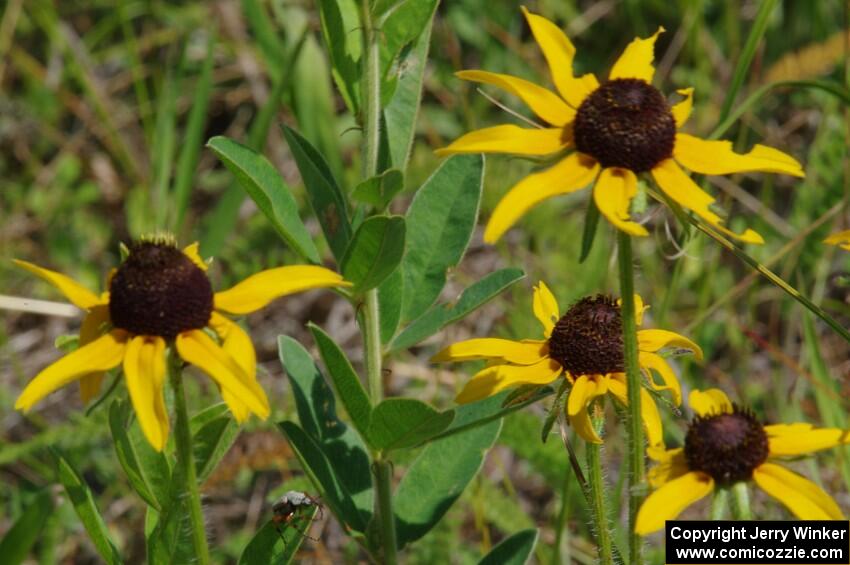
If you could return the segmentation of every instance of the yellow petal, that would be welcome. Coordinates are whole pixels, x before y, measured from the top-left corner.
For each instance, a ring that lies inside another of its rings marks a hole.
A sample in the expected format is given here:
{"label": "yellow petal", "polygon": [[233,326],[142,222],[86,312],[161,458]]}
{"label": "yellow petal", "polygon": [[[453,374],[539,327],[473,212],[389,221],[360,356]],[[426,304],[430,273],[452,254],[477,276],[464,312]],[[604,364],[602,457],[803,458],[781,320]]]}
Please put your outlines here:
{"label": "yellow petal", "polygon": [[[641,415],[647,436],[647,442],[650,447],[660,446],[663,442],[663,431],[660,414],[653,398],[645,389],[641,388],[640,392],[641,396]],[[628,392],[624,374],[620,374],[615,377],[610,379],[608,390],[619,402],[626,406],[628,405]]]}
{"label": "yellow petal", "polygon": [[[213,311],[210,323],[222,340],[221,348],[242,368],[244,375],[248,378],[243,382],[252,389],[257,396],[265,398],[265,393],[256,378],[256,353],[249,336],[239,325],[218,313]],[[221,390],[222,397],[238,422],[243,424],[249,417],[250,411],[247,405],[225,388]]]}
{"label": "yellow petal", "polygon": [[577,434],[589,443],[602,444],[603,440],[597,434],[587,410],[583,409],[574,415],[567,415],[571,426],[575,429]]}
{"label": "yellow petal", "polygon": [[586,375],[581,375],[575,381],[570,391],[567,403],[567,415],[572,416],[576,416],[581,412],[586,410],[590,403],[597,397],[605,394],[608,389],[608,378],[592,378]]}
{"label": "yellow petal", "polygon": [[641,506],[636,519],[635,531],[640,535],[647,535],[663,528],[667,520],[675,519],[684,509],[711,493],[714,487],[713,478],[701,472],[690,472],[668,482],[648,496]]}
{"label": "yellow petal", "polygon": [[[79,341],[80,347],[92,342],[100,336],[104,325],[110,321],[108,306],[104,304],[92,307],[84,318],[80,330]],[[104,372],[100,371],[80,377],[79,383],[82,402],[86,404],[99,394],[101,385],[104,377]]]}
{"label": "yellow petal", "polygon": [[533,311],[535,316],[542,325],[547,339],[551,334],[552,330],[560,317],[560,310],[556,299],[545,283],[541,280],[534,288],[533,295]]}
{"label": "yellow petal", "polygon": [[575,116],[575,110],[554,93],[545,88],[526,80],[508,75],[478,70],[465,70],[455,74],[462,79],[496,86],[518,97],[538,116],[545,121],[555,126],[561,127],[572,122]]}
{"label": "yellow petal", "polygon": [[539,362],[547,355],[547,341],[517,341],[495,338],[476,338],[455,343],[447,347],[431,358],[431,362],[440,362],[463,361],[482,359],[496,359],[504,363],[511,363],[521,365],[531,365]]}
{"label": "yellow petal", "polygon": [[700,347],[696,343],[685,337],[672,331],[651,329],[637,331],[639,351],[656,352],[661,349],[667,347],[676,347],[690,350],[698,361],[703,358],[703,353]]}
{"label": "yellow petal", "polygon": [[[673,401],[676,406],[681,405],[682,399],[681,386],[674,372],[665,359],[656,354],[642,351],[639,354],[639,364],[646,375],[648,383],[654,390],[659,391],[669,390],[673,397]],[[658,373],[662,380],[663,384],[657,383],[653,377],[653,372]]]}
{"label": "yellow petal", "polygon": [[141,428],[147,440],[155,450],[162,451],[166,443],[169,430],[169,421],[164,409],[163,387],[166,370],[165,365],[165,341],[159,337],[135,336],[128,342],[123,364],[125,379],[131,401]]}
{"label": "yellow petal", "polygon": [[650,468],[647,474],[648,481],[653,488],[659,488],[668,482],[677,478],[689,472],[683,449],[679,448],[671,450],[666,450],[661,446],[656,446],[647,448],[648,456],[659,462]]}
{"label": "yellow petal", "polygon": [[573,108],[578,108],[586,96],[598,87],[598,83],[592,73],[577,79],[573,74],[573,60],[575,53],[575,48],[569,39],[556,24],[543,17],[529,12],[526,8],[521,7],[535,38],[547,61],[553,82],[561,95]]}
{"label": "yellow petal", "polygon": [[176,344],[179,355],[186,361],[197,366],[211,377],[222,389],[227,391],[248,407],[251,411],[262,419],[266,419],[270,412],[268,401],[264,393],[260,394],[253,388],[246,384],[248,377],[240,365],[205,333],[199,330],[192,330],[177,335]]}
{"label": "yellow petal", "polygon": [[611,69],[609,80],[629,78],[641,79],[648,83],[652,82],[655,70],[653,63],[655,42],[660,34],[665,31],[663,27],[659,27],[655,34],[646,39],[636,38],[629,44]]}
{"label": "yellow petal", "polygon": [[106,371],[120,365],[124,354],[126,333],[119,331],[113,331],[63,357],[39,373],[25,388],[15,403],[15,409],[29,411],[34,404],[52,392],[84,375],[100,371]]}
{"label": "yellow petal", "polygon": [[470,132],[457,139],[445,148],[438,149],[435,153],[440,156],[469,153],[506,153],[522,155],[546,155],[557,152],[571,145],[571,140],[564,128],[557,128],[535,129],[523,128],[513,125],[500,125]]}
{"label": "yellow petal", "polygon": [[833,245],[837,245],[843,249],[850,251],[850,230],[846,230],[844,231],[838,232],[827,237],[824,241],[824,243]]}
{"label": "yellow petal", "polygon": [[692,98],[694,90],[694,88],[690,88],[680,89],[675,92],[685,97],[684,99],[671,107],[671,111],[674,117],[677,128],[681,128],[689,117],[692,110],[693,102]]}
{"label": "yellow petal", "polygon": [[[643,316],[646,310],[649,309],[649,306],[644,304],[642,298],[639,294],[635,293],[633,298],[635,306],[636,326],[642,326]],[[618,303],[621,303],[621,299],[618,299]]]}
{"label": "yellow petal", "polygon": [[51,284],[64,294],[67,299],[73,304],[79,308],[86,310],[102,303],[98,296],[69,277],[60,273],[39,267],[37,265],[21,260],[12,261],[18,266],[41,278]]}
{"label": "yellow petal", "polygon": [[475,374],[456,398],[456,402],[463,404],[486,398],[508,388],[526,384],[546,385],[556,379],[563,369],[557,362],[547,358],[533,365],[524,366],[504,365],[492,365]]}
{"label": "yellow petal", "polygon": [[207,271],[208,265],[206,261],[204,261],[200,255],[198,242],[194,242],[183,249],[183,253],[194,263],[201,269],[204,271]]}
{"label": "yellow petal", "polygon": [[757,485],[768,494],[781,502],[792,513],[801,520],[840,520],[845,518],[834,500],[816,484],[797,474],[778,465],[765,463],[754,469],[753,478]]}
{"label": "yellow petal", "polygon": [[797,425],[777,425],[765,426],[765,430],[768,435],[769,443],[769,457],[795,456],[806,454],[850,443],[850,431],[834,428],[815,428],[807,423]]}
{"label": "yellow petal", "polygon": [[530,175],[511,188],[497,205],[485,229],[484,240],[488,243],[494,243],[521,217],[534,206],[551,197],[576,191],[588,185],[598,173],[598,165],[591,157],[575,152],[546,170]]}
{"label": "yellow petal", "polygon": [[668,159],[656,165],[652,170],[653,177],[664,193],[683,207],[690,210],[710,224],[717,230],[730,237],[749,243],[760,244],[764,242],[763,238],[753,230],[748,229],[742,234],[738,234],[722,226],[722,218],[710,210],[710,206],[715,202],[714,198],[702,190],[679,166],[674,160]]}
{"label": "yellow petal", "polygon": [[716,388],[712,388],[704,391],[694,390],[689,394],[689,404],[692,410],[699,416],[707,416],[726,413],[732,413],[733,409],[732,403],[727,396],[722,390]]}
{"label": "yellow petal", "polygon": [[215,294],[215,309],[236,315],[250,313],[262,308],[278,297],[310,289],[319,288],[351,286],[339,274],[326,268],[318,266],[299,265],[282,267],[266,270],[251,276],[229,289]]}
{"label": "yellow petal", "polygon": [[714,141],[704,140],[694,136],[682,133],[677,133],[674,147],[673,156],[681,165],[695,172],[711,175],[721,175],[734,173],[759,171],[792,175],[798,177],[804,177],[804,172],[800,163],[792,157],[776,149],[761,145],[756,145],[747,154],[740,154],[733,151],[731,141]]}
{"label": "yellow petal", "polygon": [[633,172],[627,169],[610,167],[602,170],[593,190],[594,201],[601,214],[617,228],[631,235],[638,236],[647,236],[648,232],[643,226],[630,220],[629,211],[631,200],[637,193],[637,178]]}

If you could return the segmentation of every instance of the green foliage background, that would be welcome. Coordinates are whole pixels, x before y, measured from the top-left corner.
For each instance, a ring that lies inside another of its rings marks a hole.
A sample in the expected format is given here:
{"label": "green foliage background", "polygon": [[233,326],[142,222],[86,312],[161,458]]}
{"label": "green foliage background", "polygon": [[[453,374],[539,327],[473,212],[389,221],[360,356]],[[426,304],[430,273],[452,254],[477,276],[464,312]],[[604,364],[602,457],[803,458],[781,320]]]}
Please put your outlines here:
{"label": "green foliage background", "polygon": [[[327,47],[323,44],[318,7],[307,1],[136,2],[8,0],[0,27],[0,294],[58,300],[56,293],[10,265],[18,257],[62,271],[96,289],[119,258],[119,244],[167,222],[185,243],[201,239],[206,254],[216,255],[211,273],[218,289],[261,269],[299,260],[205,143],[223,134],[265,154],[304,208],[307,199],[281,125],[294,128],[324,155],[343,192],[354,191],[360,177],[360,135],[346,107],[358,102],[334,87]],[[677,366],[686,388],[720,386],[771,421],[847,426],[847,345],[776,288],[752,274],[735,257],[700,235],[676,243],[680,228],[669,211],[647,201],[653,236],[637,243],[638,291],[651,306],[646,323],[682,332],[702,345],[707,359],[700,367],[684,359]],[[52,487],[60,482],[49,446],[57,446],[90,486],[110,534],[128,563],[143,560],[144,505],[131,492],[111,444],[107,404],[86,415],[72,386],[54,394],[26,418],[11,408],[26,381],[57,356],[54,340],[77,329],[79,318],[3,311],[0,326],[0,536],[18,522],[33,532],[31,557],[41,563],[96,562],[95,553],[69,501]],[[708,181],[736,231],[747,225],[763,234],[768,244],[747,250],[847,325],[846,252],[819,244],[826,234],[845,226],[850,177],[846,155],[848,112],[838,98],[818,89],[770,89],[724,136],[744,148],[757,141],[787,151],[805,163],[805,181],[767,175]],[[564,306],[584,294],[617,290],[610,227],[602,225],[589,258],[578,263],[587,191],[548,202],[531,213],[495,247],[482,245],[479,226],[464,261],[450,272],[446,299],[498,268],[520,267],[528,277],[462,322],[409,351],[398,350],[388,362],[390,389],[447,409],[473,367],[433,367],[426,360],[444,343],[473,336],[537,337],[530,304],[532,283],[544,278]],[[587,520],[558,435],[539,443],[543,404],[510,415],[480,474],[436,528],[411,549],[409,563],[473,563],[500,540],[524,528],[541,527],[535,558],[550,563],[556,542],[555,521],[566,499],[564,548],[576,563],[595,560]],[[629,41],[662,25],[668,30],[658,42],[656,83],[666,92],[695,86],[695,109],[686,130],[705,136],[717,125],[723,100],[758,5],[748,1],[678,1],[568,2],[540,0],[527,6],[561,23],[578,48],[576,71],[603,74]],[[287,489],[312,489],[273,422],[294,417],[295,407],[277,355],[277,334],[287,334],[315,353],[309,320],[328,330],[358,367],[360,347],[350,307],[326,292],[288,298],[248,318],[274,414],[266,424],[252,420],[204,486],[205,509],[219,562],[235,562],[246,543],[270,518],[270,501]],[[502,109],[451,73],[467,67],[505,72],[546,83],[547,70],[514,1],[450,0],[438,8],[410,167],[390,212],[403,214],[418,188],[440,164],[432,151],[468,130],[507,121]],[[844,89],[848,56],[834,39],[845,27],[847,8],[840,2],[788,2],[775,9],[743,87],[744,96],[773,80],[821,79]],[[838,448],[802,468],[850,511],[850,451]],[[501,195],[535,165],[521,159],[490,157],[487,162],[481,219],[486,219]],[[302,557],[317,562],[357,562],[358,550],[329,519],[318,542],[307,542]],[[622,429],[613,422],[604,454],[612,487],[621,488]],[[188,379],[193,414],[218,399],[202,380]],[[787,518],[779,506],[756,496],[755,509],[761,517]],[[681,440],[683,419],[668,416],[666,432],[670,445]],[[317,221],[306,222],[321,257],[330,256]],[[621,540],[624,509],[617,504],[611,519]],[[517,101],[486,90],[502,103],[519,110]]]}

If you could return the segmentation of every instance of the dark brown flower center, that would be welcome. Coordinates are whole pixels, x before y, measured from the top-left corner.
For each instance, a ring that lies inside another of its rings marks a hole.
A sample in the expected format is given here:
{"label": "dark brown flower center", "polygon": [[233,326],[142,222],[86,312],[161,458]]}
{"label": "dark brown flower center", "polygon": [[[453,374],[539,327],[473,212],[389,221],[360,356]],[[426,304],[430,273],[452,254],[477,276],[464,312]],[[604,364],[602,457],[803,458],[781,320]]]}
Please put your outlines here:
{"label": "dark brown flower center", "polygon": [[620,307],[612,297],[603,294],[591,297],[585,297],[572,306],[556,324],[548,341],[550,357],[556,360],[574,377],[589,374],[604,374],[624,371],[624,361]]}
{"label": "dark brown flower center", "polygon": [[181,251],[171,244],[158,241],[143,241],[131,245],[129,255],[116,272],[111,281],[109,307],[111,320],[114,326],[135,334],[157,336],[169,339],[184,331],[203,328],[209,321],[213,308],[213,291],[206,273]]}
{"label": "dark brown flower center", "polygon": [[750,479],[754,470],[767,459],[769,451],[768,438],[763,426],[749,410],[734,406],[732,413],[696,417],[692,422],[686,435],[684,452],[689,468],[693,471],[701,471],[708,474],[721,486],[727,486],[736,482]]}
{"label": "dark brown flower center", "polygon": [[622,167],[637,173],[648,171],[661,161],[671,157],[675,139],[676,124],[666,99],[657,89],[640,79],[616,79],[603,84],[587,97],[578,108],[573,127],[575,146],[581,152],[591,155],[604,167]]}

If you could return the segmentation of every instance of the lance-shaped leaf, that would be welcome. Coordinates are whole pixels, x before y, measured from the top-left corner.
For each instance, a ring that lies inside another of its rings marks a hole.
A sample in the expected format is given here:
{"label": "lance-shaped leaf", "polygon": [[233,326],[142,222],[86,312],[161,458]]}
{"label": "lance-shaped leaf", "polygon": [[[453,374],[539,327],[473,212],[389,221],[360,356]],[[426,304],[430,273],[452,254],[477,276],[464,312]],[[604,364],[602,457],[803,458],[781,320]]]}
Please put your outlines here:
{"label": "lance-shaped leaf", "polygon": [[505,539],[492,549],[479,563],[479,565],[524,565],[530,557],[534,549],[538,536],[538,531],[535,529],[527,529],[516,533]]}
{"label": "lance-shaped leaf", "polygon": [[238,561],[239,565],[273,564],[278,565],[287,565],[293,561],[299,548],[308,535],[303,530],[308,529],[318,511],[318,506],[311,506],[303,509],[299,509],[298,514],[294,521],[284,525],[279,533],[273,522],[269,521],[260,529],[246,546]]}
{"label": "lance-shaped leaf", "polygon": [[345,470],[336,477],[351,495],[356,506],[364,516],[371,516],[373,502],[372,477],[367,447],[359,435],[337,416],[335,397],[311,355],[295,340],[286,336],[279,336],[278,341],[280,358],[289,380],[301,427],[319,446],[334,469]]}
{"label": "lance-shaped leaf", "polygon": [[163,454],[154,450],[144,437],[136,423],[128,428],[128,419],[133,413],[126,401],[114,400],[110,406],[109,413],[109,425],[118,459],[132,487],[145,502],[156,509],[161,510],[170,496],[168,487],[171,476],[169,463]]}
{"label": "lance-shaped leaf", "polygon": [[330,247],[337,260],[341,260],[349,244],[352,234],[345,199],[325,159],[308,141],[294,130],[284,125],[283,130],[284,136],[294,157],[306,189],[313,210],[321,226]]}
{"label": "lance-shaped leaf", "polygon": [[364,532],[366,527],[367,521],[355,504],[351,495],[343,484],[318,444],[297,425],[289,420],[277,424],[287,438],[304,470],[311,480],[321,491],[321,496],[324,502],[338,518],[355,531]]}
{"label": "lance-shaped leaf", "polygon": [[422,537],[434,527],[457,499],[481,467],[485,453],[493,444],[498,436],[502,421],[496,421],[461,434],[432,442],[426,446],[410,467],[396,490],[393,503],[396,520],[397,539],[399,548]]}
{"label": "lance-shaped leaf", "polygon": [[374,408],[372,412],[368,435],[370,443],[378,450],[389,450],[410,447],[420,444],[444,431],[451,423],[454,418],[454,410],[441,412],[418,400],[406,398],[390,398],[383,401]]}
{"label": "lance-shaped leaf", "polygon": [[98,553],[108,565],[121,564],[122,560],[118,551],[110,537],[105,523],[95,503],[91,490],[75,470],[57,450],[50,448],[57,465],[57,476]]}
{"label": "lance-shaped leaf", "polygon": [[361,41],[361,34],[352,31],[358,29],[359,25],[358,7],[354,0],[319,0],[319,4],[322,32],[331,61],[333,78],[350,112],[354,115],[359,115],[359,96]]}
{"label": "lance-shaped leaf", "polygon": [[360,202],[368,204],[374,207],[378,210],[383,211],[397,194],[403,189],[404,181],[402,172],[398,169],[389,169],[378,175],[365,180],[358,184],[352,192],[352,197]]}
{"label": "lance-shaped leaf", "polygon": [[366,432],[369,428],[370,416],[372,408],[367,394],[359,378],[344,353],[334,341],[319,327],[311,323],[308,326],[314,338],[337,393],[337,397],[341,400],[353,422],[356,429],[360,432],[362,436],[367,437]]}
{"label": "lance-shaped leaf", "polygon": [[239,427],[229,413],[227,407],[223,402],[209,407],[192,417],[190,425],[192,430],[193,448],[198,483],[202,484],[216,468],[218,464],[230,448],[238,435]]}
{"label": "lance-shaped leaf", "polygon": [[436,300],[445,284],[448,270],[459,263],[470,241],[478,214],[481,195],[484,166],[483,156],[478,155],[460,155],[447,158],[417,192],[407,213],[407,238],[406,251],[402,264],[404,280],[404,295],[402,311],[402,320],[414,320],[424,313]]}
{"label": "lance-shaped leaf", "polygon": [[402,331],[393,341],[390,346],[391,350],[406,349],[434,334],[449,324],[461,319],[493,298],[524,277],[524,273],[519,269],[508,268],[500,270],[489,274],[466,288],[455,303],[436,305]]}
{"label": "lance-shaped leaf", "polygon": [[358,228],[341,263],[341,271],[346,280],[353,283],[355,292],[362,292],[377,287],[398,267],[404,253],[405,227],[404,217],[399,216],[373,216],[365,220]]}
{"label": "lance-shaped leaf", "polygon": [[278,233],[298,254],[314,263],[318,263],[320,259],[318,252],[298,213],[298,206],[289,188],[271,163],[265,157],[246,146],[226,137],[218,136],[209,140],[207,144],[233,174],[240,185],[250,196]]}

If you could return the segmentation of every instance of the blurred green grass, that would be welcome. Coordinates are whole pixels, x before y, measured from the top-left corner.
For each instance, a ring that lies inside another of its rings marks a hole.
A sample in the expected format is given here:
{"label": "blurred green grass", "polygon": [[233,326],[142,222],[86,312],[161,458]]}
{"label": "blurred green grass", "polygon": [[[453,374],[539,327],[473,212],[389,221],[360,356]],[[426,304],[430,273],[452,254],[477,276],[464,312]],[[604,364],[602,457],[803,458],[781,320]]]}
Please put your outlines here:
{"label": "blurred green grass", "polygon": [[[59,300],[45,285],[12,268],[10,258],[23,258],[68,273],[95,289],[119,258],[118,243],[155,228],[163,217],[184,242],[215,239],[214,279],[220,288],[259,269],[296,260],[202,144],[212,135],[225,134],[262,149],[304,201],[299,177],[278,129],[282,122],[297,128],[326,155],[342,186],[352,189],[359,174],[359,134],[331,82],[315,7],[310,2],[273,0],[168,3],[83,1],[70,3],[9,0],[1,11],[0,48],[0,294]],[[645,323],[686,333],[705,348],[706,363],[676,362],[687,388],[720,386],[770,420],[846,426],[848,345],[711,241],[696,234],[680,248],[666,233],[679,231],[670,212],[650,202],[652,237],[637,244],[639,292],[652,307]],[[850,195],[846,150],[847,108],[822,91],[784,89],[772,91],[723,136],[746,147],[757,141],[787,151],[804,162],[808,177],[802,182],[765,175],[731,177],[729,184],[708,183],[737,230],[746,224],[763,234],[768,244],[747,250],[847,324],[849,290],[835,274],[848,270],[848,255],[819,243],[827,233],[847,226],[846,211],[833,209]],[[114,457],[102,408],[85,417],[71,388],[58,392],[26,419],[11,408],[24,383],[56,356],[54,338],[74,331],[80,321],[4,310],[0,327],[0,442],[0,535],[8,528],[38,490],[55,482],[46,445],[58,444],[94,487],[100,507],[129,562],[141,561],[142,504],[132,497]],[[688,86],[696,87],[695,108],[686,131],[706,135],[717,123],[728,84],[758,7],[755,1],[683,1],[567,2],[540,0],[527,6],[563,25],[578,48],[576,71],[604,74],[629,40],[662,24],[668,31],[658,41],[656,82],[666,94]],[[515,3],[454,0],[439,7],[416,143],[405,183],[409,196],[439,162],[431,151],[471,128],[516,121],[452,73],[464,67],[511,73],[545,83],[549,74]],[[483,246],[478,236],[450,286],[455,289],[501,265],[525,268],[528,280],[460,326],[447,330],[438,343],[471,335],[537,336],[530,305],[530,285],[542,278],[553,288],[563,308],[584,294],[617,291],[612,232],[603,224],[588,260],[577,262],[587,195],[586,191],[539,206],[495,248]],[[483,475],[437,529],[411,553],[411,562],[474,562],[477,554],[520,525],[504,516],[521,516],[543,528],[537,559],[550,561],[565,458],[557,437],[537,444],[542,408],[511,417]],[[254,455],[228,460],[232,474],[208,490],[207,510],[221,561],[235,560],[243,542],[270,515],[257,501],[270,501],[284,484],[307,488],[283,440],[267,440],[270,424],[252,422],[236,447]],[[782,68],[789,79],[818,78],[846,85],[844,48],[821,51],[817,63],[787,68],[790,55],[824,43],[844,30],[847,16],[841,2],[785,2],[772,14],[743,89],[750,93]],[[277,420],[293,412],[274,347],[276,333],[287,333],[312,346],[303,324],[309,319],[325,326],[358,356],[351,313],[328,297],[314,293],[278,303],[270,312],[249,319]],[[438,373],[425,363],[435,341],[390,361],[395,388],[447,406],[467,375]],[[67,503],[51,516],[36,554],[42,562],[94,562],[94,555]],[[850,512],[850,451],[826,453],[804,468]],[[522,159],[491,157],[487,161],[483,219],[508,188],[535,166]],[[308,559],[354,562],[356,551],[330,522],[320,544],[308,543]],[[576,490],[568,520],[573,558],[579,562],[594,554]],[[200,102],[208,45],[212,45],[209,99],[200,125],[190,115]],[[610,480],[618,478],[622,454],[615,440],[605,452]],[[193,382],[193,410],[208,404],[216,395]],[[783,518],[784,511],[756,496],[758,516]],[[667,417],[669,443],[681,440],[683,419]],[[487,89],[487,94],[521,112],[518,102]],[[739,189],[754,197],[745,203],[730,195]],[[183,155],[187,147],[197,150],[197,165]],[[802,238],[796,237],[818,221],[820,225]],[[234,206],[240,214],[223,222]],[[611,421],[614,440],[622,430]],[[177,213],[185,194],[185,215]]]}

